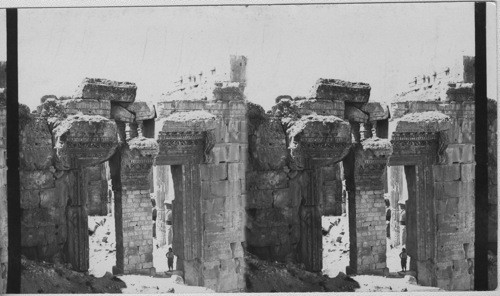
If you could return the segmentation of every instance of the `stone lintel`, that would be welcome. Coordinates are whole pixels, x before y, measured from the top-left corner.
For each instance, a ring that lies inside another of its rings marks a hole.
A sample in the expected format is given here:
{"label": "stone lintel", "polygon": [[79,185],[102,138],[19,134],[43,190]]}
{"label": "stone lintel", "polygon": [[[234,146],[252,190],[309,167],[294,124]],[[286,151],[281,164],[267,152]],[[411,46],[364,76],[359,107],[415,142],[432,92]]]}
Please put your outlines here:
{"label": "stone lintel", "polygon": [[312,92],[312,97],[324,99],[337,100],[348,102],[359,103],[366,103],[369,98],[371,89],[370,85],[366,83],[356,82],[350,82],[337,79],[326,79],[320,78],[313,87]]}
{"label": "stone lintel", "polygon": [[100,99],[117,102],[121,102],[130,103],[134,101],[136,95],[137,87],[135,83],[114,81],[106,79],[92,78],[85,78],[79,86],[76,93],[76,96],[86,99]]}

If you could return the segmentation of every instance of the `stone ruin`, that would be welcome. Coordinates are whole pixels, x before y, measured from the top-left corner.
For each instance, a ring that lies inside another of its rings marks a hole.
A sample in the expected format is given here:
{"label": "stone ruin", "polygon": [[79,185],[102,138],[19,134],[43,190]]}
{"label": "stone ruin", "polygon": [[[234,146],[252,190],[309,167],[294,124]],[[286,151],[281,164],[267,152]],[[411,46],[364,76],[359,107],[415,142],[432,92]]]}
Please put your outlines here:
{"label": "stone ruin", "polygon": [[[181,87],[167,94],[156,104],[135,100],[136,84],[85,78],[73,97],[45,96],[37,109],[30,113],[26,106],[19,109],[20,166],[22,221],[22,253],[31,259],[71,263],[73,270],[84,271],[89,269],[88,214],[105,214],[109,196],[106,184],[111,181],[117,244],[115,274],[155,274],[152,257],[153,244],[150,192],[156,190],[157,205],[164,205],[165,164],[171,167],[175,197],[172,205],[173,249],[187,284],[207,287],[218,292],[245,291],[245,250],[267,260],[300,262],[309,271],[322,271],[321,215],[341,215],[342,191],[346,190],[349,213],[350,262],[346,271],[350,274],[386,274],[386,231],[384,194],[389,194],[394,215],[391,221],[391,238],[396,241],[399,233],[397,203],[406,190],[407,202],[406,246],[411,259],[410,270],[416,272],[419,284],[451,290],[472,290],[474,286],[474,92],[473,83],[454,83],[441,79],[397,96],[391,105],[369,101],[371,87],[367,84],[348,82],[336,79],[319,79],[312,88],[310,97],[279,96],[269,112],[244,97],[246,57],[232,57],[231,80],[210,84]],[[5,292],[7,231],[6,213],[0,213],[0,250],[2,286]],[[490,190],[491,211],[489,241],[496,247],[496,190]],[[2,188],[0,209],[6,209],[6,169],[4,155],[0,164]],[[157,227],[158,238],[165,238],[165,209],[159,208]],[[1,148],[5,153],[5,104],[0,104]],[[496,143],[496,104],[491,104],[494,116],[489,125],[491,140]],[[496,187],[496,166],[490,170],[490,184]],[[159,173],[152,180],[152,167]]]}

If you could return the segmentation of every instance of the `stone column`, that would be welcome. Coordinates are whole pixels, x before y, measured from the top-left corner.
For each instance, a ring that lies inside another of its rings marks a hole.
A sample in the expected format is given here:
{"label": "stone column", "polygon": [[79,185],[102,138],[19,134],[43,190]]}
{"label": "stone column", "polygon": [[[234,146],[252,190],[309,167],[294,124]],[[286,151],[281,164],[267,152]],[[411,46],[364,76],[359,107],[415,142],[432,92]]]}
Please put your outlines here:
{"label": "stone column", "polygon": [[[127,146],[122,149],[121,154],[121,165],[120,176],[121,182],[121,201],[122,229],[117,229],[117,245],[119,236],[123,253],[118,254],[118,244],[117,247],[117,263],[114,273],[139,274],[155,275],[155,270],[153,264],[153,238],[152,207],[150,193],[149,174],[153,164],[154,158],[158,152],[158,147],[156,140],[140,137],[128,141]],[[123,266],[122,270],[119,269]]]}
{"label": "stone column", "polygon": [[355,232],[355,245],[351,245],[351,252],[355,252],[356,261],[351,260],[350,271],[357,274],[364,273],[373,273],[384,274],[386,271],[386,220],[385,213],[386,209],[384,199],[384,186],[381,178],[386,167],[387,163],[387,157],[392,151],[392,147],[389,141],[385,139],[371,138],[363,141],[356,149],[355,155],[354,178],[355,199],[352,210],[350,202],[349,221],[355,223],[355,228],[350,225],[350,233]]}

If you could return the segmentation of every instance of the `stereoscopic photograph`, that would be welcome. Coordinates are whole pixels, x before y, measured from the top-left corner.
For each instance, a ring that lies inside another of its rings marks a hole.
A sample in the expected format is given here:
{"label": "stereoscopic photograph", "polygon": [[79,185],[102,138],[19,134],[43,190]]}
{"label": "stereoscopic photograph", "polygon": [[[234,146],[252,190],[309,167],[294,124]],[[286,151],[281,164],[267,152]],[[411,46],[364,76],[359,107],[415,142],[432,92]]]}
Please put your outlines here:
{"label": "stereoscopic photograph", "polygon": [[495,290],[497,286],[497,17],[496,2],[358,3],[290,3],[286,4],[136,6],[132,7],[53,7],[9,8],[0,10],[0,211],[0,293],[131,293],[135,294],[251,292],[435,292]]}

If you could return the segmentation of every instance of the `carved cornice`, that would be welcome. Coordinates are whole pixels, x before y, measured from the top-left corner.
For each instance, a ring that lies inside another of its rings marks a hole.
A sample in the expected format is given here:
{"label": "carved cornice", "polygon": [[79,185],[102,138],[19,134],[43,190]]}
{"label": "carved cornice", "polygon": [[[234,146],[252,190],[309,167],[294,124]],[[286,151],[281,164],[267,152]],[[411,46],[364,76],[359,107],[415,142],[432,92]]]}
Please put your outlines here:
{"label": "carved cornice", "polygon": [[446,132],[394,132],[390,143],[393,145],[393,153],[390,158],[389,165],[402,165],[429,164],[433,164],[437,162],[437,160],[443,161],[444,153],[447,146],[447,139]]}
{"label": "carved cornice", "polygon": [[205,161],[205,162],[209,161],[210,150],[214,147],[215,141],[215,137],[212,130],[208,131],[178,131],[168,132],[160,131],[158,137],[159,153],[155,161],[159,164],[169,164],[182,163],[194,158],[199,160],[199,162]]}

